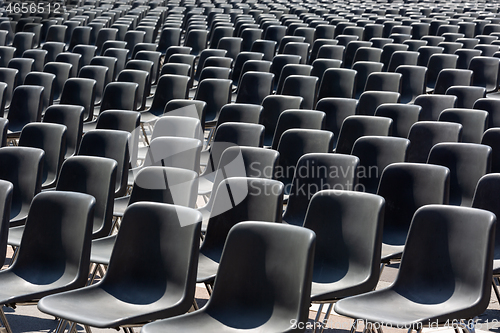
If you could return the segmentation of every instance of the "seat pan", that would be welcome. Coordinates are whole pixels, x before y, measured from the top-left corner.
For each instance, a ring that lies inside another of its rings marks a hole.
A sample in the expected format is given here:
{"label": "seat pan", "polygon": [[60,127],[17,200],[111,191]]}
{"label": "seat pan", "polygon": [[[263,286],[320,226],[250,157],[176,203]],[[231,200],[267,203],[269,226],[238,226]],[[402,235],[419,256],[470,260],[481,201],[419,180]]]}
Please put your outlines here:
{"label": "seat pan", "polygon": [[111,255],[116,239],[116,235],[110,235],[112,236],[105,237],[98,239],[92,241],[92,244],[90,260],[91,262],[99,264],[108,265],[110,260]]}
{"label": "seat pan", "polygon": [[214,255],[211,257],[217,260],[213,260],[204,254],[200,253],[199,257],[197,277],[197,283],[203,283],[201,282],[209,283],[214,282],[215,278],[219,265],[220,257],[220,253],[218,256]]}
{"label": "seat pan", "polygon": [[367,274],[363,274],[363,276],[356,276],[353,274],[347,274],[341,279],[337,281],[329,283],[319,283],[314,281],[314,274],[313,279],[311,293],[311,301],[315,302],[324,301],[335,301],[343,298],[368,292],[374,289],[373,286],[367,285],[366,280],[368,278]]}
{"label": "seat pan", "polygon": [[[175,308],[182,299],[183,294],[181,291],[175,292],[177,287],[173,285],[167,286],[167,292],[155,290],[154,288],[148,291],[142,285],[140,290],[133,291],[129,288],[123,289],[131,292],[127,295],[114,295],[113,290],[105,290],[101,288],[102,282],[92,286],[44,298],[38,304],[38,308],[42,311],[67,320],[95,327],[104,328],[108,327],[113,328],[124,324],[141,323],[156,319],[182,314]],[[75,311],[75,304],[78,304],[78,311]],[[129,300],[137,299],[137,304]],[[158,295],[166,295],[158,299]],[[174,290],[168,292],[169,287]],[[169,310],[170,306],[174,308]]]}
{"label": "seat pan", "polygon": [[[49,281],[47,276],[31,275],[30,272],[25,272],[22,277],[14,273],[10,268],[1,272],[0,273],[0,283],[2,286],[0,293],[0,304],[18,303],[36,300],[45,296],[70,289],[72,284],[74,284],[74,274],[55,274],[51,274]],[[44,281],[35,281],[40,278]]]}
{"label": "seat pan", "polygon": [[404,245],[392,245],[384,243],[382,243],[381,262],[385,263],[393,259],[400,259],[402,255],[404,249]]}
{"label": "seat pan", "polygon": [[20,246],[22,236],[24,232],[24,225],[22,226],[20,226],[9,228],[8,240],[8,244],[12,246],[16,246],[16,247]]}
{"label": "seat pan", "polygon": [[125,197],[120,197],[115,199],[114,201],[113,216],[122,217],[125,210],[128,207],[129,203],[130,196],[123,196]]}
{"label": "seat pan", "polygon": [[[389,325],[409,328],[408,326],[422,322],[424,328],[428,325],[437,321],[441,324],[448,320],[468,318],[467,309],[475,304],[473,300],[454,294],[442,302],[427,302],[418,303],[410,299],[411,295],[404,296],[390,287],[389,288],[351,297],[338,301],[335,305],[335,312],[348,317],[365,320],[369,322],[377,322]],[[414,295],[415,299],[417,297],[423,298],[426,295]],[[437,294],[433,292],[433,297]],[[418,329],[415,325],[414,329]]]}
{"label": "seat pan", "polygon": [[239,312],[234,308],[225,314],[219,313],[212,314],[218,318],[215,318],[202,309],[198,311],[173,318],[158,321],[145,325],[141,330],[142,333],[176,332],[191,333],[200,332],[200,327],[205,332],[229,333],[232,332],[258,333],[271,332],[293,332],[291,321],[289,317],[278,319],[273,317],[271,318],[265,318],[257,313],[248,313],[247,309]]}
{"label": "seat pan", "polygon": [[141,123],[149,123],[158,120],[159,117],[148,111],[144,111],[142,112],[141,113]]}

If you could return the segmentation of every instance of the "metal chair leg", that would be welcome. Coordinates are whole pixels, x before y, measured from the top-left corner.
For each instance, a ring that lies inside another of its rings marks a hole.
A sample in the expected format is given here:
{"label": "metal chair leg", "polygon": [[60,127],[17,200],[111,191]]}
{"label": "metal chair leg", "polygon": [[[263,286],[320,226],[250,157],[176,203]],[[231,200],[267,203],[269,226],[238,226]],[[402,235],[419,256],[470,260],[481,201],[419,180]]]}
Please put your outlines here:
{"label": "metal chair leg", "polygon": [[89,326],[88,325],[84,325],[84,326],[86,333],[91,333],[91,330]]}
{"label": "metal chair leg", "polygon": [[208,292],[209,296],[211,296],[212,292],[212,287],[209,283],[205,283],[205,286]]}
{"label": "metal chair leg", "polygon": [[317,326],[319,323],[320,317],[322,312],[323,304],[324,303],[320,303],[319,306],[314,322],[314,326],[313,333],[316,333]]}
{"label": "metal chair leg", "polygon": [[357,329],[358,322],[359,321],[355,319],[353,322],[353,324],[351,326],[350,333],[355,333]]}
{"label": "metal chair leg", "polygon": [[333,308],[333,303],[330,303],[323,321],[323,326],[322,324],[321,332],[319,333],[323,333],[324,329],[328,326],[328,323],[329,317]]}
{"label": "metal chair leg", "polygon": [[76,330],[77,323],[73,322],[71,324],[68,332],[71,333],[77,333],[77,328]]}
{"label": "metal chair leg", "polygon": [[12,331],[9,324],[7,319],[3,310],[3,307],[0,307],[0,319],[4,327],[7,332],[8,333],[12,333]]}

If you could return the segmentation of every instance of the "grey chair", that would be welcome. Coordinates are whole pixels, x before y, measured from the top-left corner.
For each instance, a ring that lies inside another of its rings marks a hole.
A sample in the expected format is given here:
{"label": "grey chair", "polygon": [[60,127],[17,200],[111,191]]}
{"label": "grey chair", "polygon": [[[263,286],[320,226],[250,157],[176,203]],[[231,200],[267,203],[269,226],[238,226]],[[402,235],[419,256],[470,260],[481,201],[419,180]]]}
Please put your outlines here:
{"label": "grey chair", "polygon": [[[245,222],[234,227],[229,233],[212,295],[207,305],[199,311],[174,318],[149,324],[143,327],[143,333],[162,332],[166,330],[181,331],[198,330],[201,324],[205,332],[237,331],[239,328],[260,330],[268,332],[283,332],[293,330],[304,333],[304,329],[297,329],[293,323],[306,322],[308,313],[313,255],[314,233],[307,229],[277,224],[257,222]],[[270,266],[274,267],[272,272],[261,268]],[[283,311],[277,311],[278,306],[283,306]],[[283,279],[288,281],[284,286]]]}
{"label": "grey chair", "polygon": [[491,148],[485,145],[468,143],[438,143],[431,149],[427,163],[445,166],[449,168],[451,172],[450,191],[450,204],[467,207],[471,206],[476,185],[480,178],[489,172],[491,161]]}
{"label": "grey chair", "polygon": [[338,190],[351,191],[358,190],[359,160],[356,156],[339,154],[323,153],[310,153],[302,156],[297,163],[295,170],[294,177],[292,181],[286,208],[283,215],[283,222],[293,225],[302,226],[304,223],[310,202],[313,195],[322,190]]}
{"label": "grey chair", "polygon": [[[451,321],[478,316],[487,308],[490,300],[490,283],[492,274],[495,215],[489,212],[471,208],[430,205],[420,209],[415,213],[408,237],[403,258],[395,281],[390,287],[363,295],[356,296],[339,301],[335,306],[335,312],[356,319],[361,319],[367,323],[377,323],[384,322],[384,325],[398,325],[418,330],[429,323],[444,324],[447,320]],[[473,254],[462,243],[462,239],[468,239],[469,244],[476,249]],[[473,330],[474,322],[467,322]],[[413,295],[421,295],[416,299]],[[430,256],[435,259],[429,261]]]}
{"label": "grey chair", "polygon": [[[188,311],[194,301],[196,268],[201,220],[201,214],[193,209],[158,203],[142,202],[133,205],[125,212],[105,277],[98,284],[70,292],[63,293],[42,299],[38,305],[40,310],[71,322],[102,328],[118,328],[182,314]],[[130,251],[131,245],[136,250]]]}
{"label": "grey chair", "polygon": [[488,111],[468,109],[453,108],[451,109],[446,109],[442,111],[438,119],[440,121],[454,122],[462,124],[462,138],[461,142],[470,143],[480,143],[484,132],[485,132],[488,127]]}
{"label": "grey chair", "polygon": [[303,226],[315,232],[317,237],[313,273],[311,295],[311,302],[320,304],[315,322],[319,324],[318,320],[324,304],[331,303],[322,322],[327,323],[334,303],[343,298],[365,293],[373,290],[376,286],[379,279],[384,207],[385,202],[382,197],[372,194],[334,190],[326,190],[316,193],[311,199],[308,212]]}
{"label": "grey chair", "polygon": [[388,136],[391,132],[393,120],[389,118],[383,117],[353,115],[346,118],[343,122],[340,131],[335,152],[343,154],[350,154],[355,141],[362,136],[374,135],[379,136]]}
{"label": "grey chair", "polygon": [[408,138],[412,144],[410,146],[407,153],[407,161],[417,163],[426,163],[430,151],[435,144],[442,142],[460,142],[462,133],[462,125],[457,123],[430,121],[419,121],[412,126],[408,135]]}
{"label": "grey chair", "polygon": [[[10,268],[0,273],[0,279],[5,287],[2,292],[0,301],[3,305],[21,303],[32,302],[48,295],[82,287],[86,284],[90,264],[89,258],[92,230],[92,220],[95,203],[95,199],[91,196],[86,194],[70,192],[51,191],[40,194],[33,199],[28,216],[24,235],[19,248],[17,258]],[[12,332],[2,309],[0,313],[0,317],[7,332]],[[40,239],[44,239],[44,244],[40,244]],[[38,265],[34,263],[43,263],[43,265]]]}

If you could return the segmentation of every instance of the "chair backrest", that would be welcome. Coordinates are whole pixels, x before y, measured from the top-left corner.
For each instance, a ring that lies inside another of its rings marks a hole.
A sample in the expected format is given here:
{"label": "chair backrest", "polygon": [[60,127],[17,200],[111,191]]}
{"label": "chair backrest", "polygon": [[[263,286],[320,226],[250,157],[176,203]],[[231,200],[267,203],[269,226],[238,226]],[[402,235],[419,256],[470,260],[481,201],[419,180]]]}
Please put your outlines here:
{"label": "chair backrest", "polygon": [[250,71],[243,74],[239,83],[238,87],[238,91],[236,99],[236,103],[243,103],[256,104],[260,105],[265,97],[272,93],[272,89],[274,77],[274,74],[271,73],[257,72]]}
{"label": "chair backrest", "polygon": [[0,180],[0,244],[0,262],[4,263],[6,258],[7,246],[9,227],[10,214],[12,199],[14,188],[13,184],[8,181],[4,180]]}
{"label": "chair backrest", "polygon": [[285,80],[281,93],[285,95],[299,96],[303,98],[302,108],[308,109],[312,109],[316,102],[316,93],[318,85],[319,79],[313,76],[295,75],[289,75]]}
{"label": "chair backrest", "polygon": [[324,127],[325,117],[325,113],[321,111],[310,110],[294,109],[290,109],[282,112],[279,116],[274,135],[271,147],[273,149],[277,149],[281,136],[285,131],[289,129],[296,128],[315,129],[320,130]]}
{"label": "chair backrest", "polygon": [[384,117],[366,116],[355,115],[348,117],[343,121],[338,138],[336,149],[336,153],[350,154],[355,141],[362,136],[387,136],[391,133],[392,123],[393,123],[392,119]]}
{"label": "chair backrest", "polygon": [[19,139],[19,146],[38,148],[43,149],[45,153],[43,168],[42,185],[43,188],[55,187],[58,174],[66,152],[66,144],[67,130],[66,125],[45,123],[30,123],[23,128]]}
{"label": "chair backrest", "polygon": [[385,198],[386,204],[384,219],[384,243],[394,246],[401,246],[405,244],[406,238],[410,224],[415,212],[422,206],[430,204],[448,204],[450,183],[450,172],[446,167],[434,165],[415,163],[395,163],[386,167],[381,176],[379,188],[377,194]]}
{"label": "chair backrest", "polygon": [[12,198],[12,204],[10,214],[11,225],[16,225],[23,224],[32,200],[34,196],[40,192],[42,183],[44,151],[38,148],[24,147],[4,147],[0,149],[0,158],[2,162],[0,165],[0,179],[8,181],[12,183],[14,187]]}
{"label": "chair backrest", "polygon": [[358,178],[359,183],[357,187],[359,191],[370,193],[377,193],[380,178],[384,169],[392,163],[405,162],[407,150],[410,144],[409,140],[403,138],[399,138],[382,136],[363,136],[356,140],[352,149],[352,154],[360,158]]}
{"label": "chair backrest", "polygon": [[421,66],[402,65],[396,68],[395,72],[402,74],[401,83],[401,94],[400,103],[407,103],[415,101],[415,98],[424,93],[425,86],[425,82],[427,71],[427,67]]}
{"label": "chair backrest", "polygon": [[150,142],[149,150],[144,161],[144,166],[164,166],[180,168],[196,171],[199,170],[200,158],[200,154],[202,146],[201,140],[182,137],[157,137]]}
{"label": "chair backrest", "polygon": [[411,126],[419,120],[421,110],[421,106],[409,104],[391,103],[381,104],[376,110],[374,115],[378,116],[387,117],[393,119],[392,134],[394,136],[403,138],[407,138],[410,130]]}
{"label": "chair backrest", "polygon": [[52,105],[48,107],[44,115],[43,120],[44,123],[52,123],[65,125],[67,129],[66,138],[66,151],[63,159],[65,159],[75,154],[80,144],[82,135],[84,115],[84,107],[73,105],[57,104],[59,105]]}
{"label": "chair backrest", "polygon": [[72,64],[61,62],[48,62],[44,67],[44,72],[51,73],[56,76],[53,89],[54,91],[54,97],[53,95],[54,100],[60,99],[62,93],[63,87],[66,81],[70,76],[70,72],[72,68]]}
{"label": "chair backrest", "polygon": [[[420,295],[419,302],[436,304],[454,297],[458,293],[463,293],[461,297],[475,301],[464,312],[465,317],[473,316],[483,312],[488,306],[490,299],[493,257],[495,216],[490,212],[470,208],[439,205],[429,205],[419,209],[414,215],[397,277],[392,287],[397,292],[405,290],[403,294]],[[464,247],[460,242],[464,239],[468,239],[470,246]],[[426,288],[428,292],[422,293],[422,288]],[[476,251],[469,251],[472,247]]]}
{"label": "chair backrest", "polygon": [[129,205],[141,201],[146,201],[170,204],[194,208],[196,203],[198,188],[198,174],[194,171],[185,169],[168,167],[154,166],[148,166],[140,170],[135,177],[133,187],[130,196]]}
{"label": "chair backrest", "polygon": [[491,153],[492,149],[488,146],[479,144],[465,143],[438,143],[431,149],[427,163],[446,166],[451,170],[450,193],[450,204],[467,207],[471,206],[475,188],[477,183],[481,177],[488,173],[490,169]]}
{"label": "chair backrest", "polygon": [[[139,202],[131,205],[124,214],[106,275],[100,286],[105,290],[113,290],[112,295],[119,299],[129,299],[131,294],[136,294],[131,303],[141,304],[152,302],[152,297],[159,303],[165,302],[164,310],[156,311],[147,319],[155,319],[170,315],[171,307],[175,303],[175,310],[183,313],[189,310],[194,298],[196,282],[196,273],[201,222],[201,214],[193,209],[174,205],[151,202]],[[132,243],[137,250],[129,251]],[[144,293],[144,288],[149,289],[150,293]]]}
{"label": "chair backrest", "polygon": [[374,116],[376,110],[380,105],[388,103],[399,103],[400,94],[398,92],[390,91],[364,91],[360,96],[357,104],[356,111],[356,115]]}
{"label": "chair backrest", "polygon": [[41,119],[42,106],[43,106],[42,100],[44,87],[38,86],[34,86],[22,85],[14,89],[11,104],[7,118],[9,121],[9,130],[13,132],[18,132],[27,124],[33,122],[39,122]]}
{"label": "chair backrest", "polygon": [[280,154],[280,158],[275,177],[285,184],[285,191],[289,190],[297,163],[302,156],[308,153],[326,153],[331,152],[333,141],[333,133],[323,130],[301,129],[289,129],[282,134],[277,150]]}
{"label": "chair backrest", "polygon": [[486,89],[482,87],[474,86],[453,86],[448,88],[445,95],[452,95],[457,97],[456,106],[458,108],[464,108],[471,109],[476,101],[477,100],[486,97]]}
{"label": "chair backrest", "polygon": [[[273,326],[280,331],[289,330],[292,326],[291,321],[303,322],[307,320],[310,295],[314,240],[314,235],[312,231],[296,227],[277,224],[250,222],[244,222],[231,230],[221,261],[213,292],[205,310],[209,312],[218,308],[229,309],[226,304],[242,304],[243,308],[239,308],[236,312],[230,311],[224,311],[224,318],[234,317],[241,310],[252,314],[258,308],[267,310],[266,319],[252,323],[252,327],[263,325],[274,313],[278,318],[272,320]],[[235,272],[241,279],[238,283],[234,283]],[[273,271],[261,269],[270,265],[274,267]],[[277,307],[283,308],[285,312],[277,311]],[[285,276],[288,282],[284,286],[283,281]],[[294,242],[289,241],[294,238]]]}
{"label": "chair backrest", "polygon": [[117,197],[125,195],[127,190],[127,184],[129,163],[130,159],[129,142],[131,134],[128,132],[121,130],[96,129],[88,132],[83,136],[78,150],[77,155],[94,156],[108,158],[115,160],[117,163],[116,175],[115,194]]}
{"label": "chair backrest", "polygon": [[65,104],[83,106],[85,110],[84,117],[85,119],[89,119],[93,115],[94,111],[95,93],[96,87],[96,80],[92,79],[82,78],[68,78],[64,84],[60,97],[60,103]]}
{"label": "chair backrest", "polygon": [[326,153],[310,153],[302,156],[297,163],[289,192],[288,204],[282,218],[286,223],[299,226],[303,225],[306,214],[311,198],[318,192],[322,190],[337,190],[352,191],[357,189],[359,160],[356,156]]}
{"label": "chair backrest", "polygon": [[326,114],[324,129],[331,131],[334,135],[334,148],[336,147],[338,135],[340,131],[341,126],[345,118],[349,116],[355,115],[357,101],[355,99],[349,98],[344,98],[328,97],[322,99],[317,102],[316,106],[316,110],[322,111]]}
{"label": "chair backrest", "polygon": [[[17,258],[10,268],[13,274],[24,277],[28,281],[34,284],[45,285],[53,285],[57,291],[64,291],[82,287],[87,283],[90,264],[90,255],[92,232],[92,223],[96,201],[91,195],[80,193],[56,191],[49,191],[40,194],[35,197],[30,207]],[[36,295],[40,298],[46,295],[42,293]]]}
{"label": "chair backrest", "polygon": [[426,163],[430,151],[435,144],[442,142],[458,142],[461,140],[462,126],[461,124],[448,122],[426,121],[420,121],[411,126],[408,138],[412,144],[410,146],[407,153],[407,161],[417,163]]}
{"label": "chair backrest", "polygon": [[480,143],[484,132],[488,127],[488,112],[481,110],[465,109],[453,108],[443,110],[440,115],[438,120],[459,123],[463,126],[462,131],[462,138],[461,142],[470,143]]}
{"label": "chair backrest", "polygon": [[326,70],[323,75],[322,81],[318,91],[318,100],[328,97],[353,98],[354,94],[355,85],[357,72],[355,70],[342,68],[332,68]]}
{"label": "chair backrest", "polygon": [[231,88],[232,82],[231,80],[215,79],[206,79],[199,83],[196,91],[195,100],[201,100],[207,103],[206,110],[206,121],[210,121],[217,120],[220,109],[226,104],[230,102],[231,94]]}
{"label": "chair backrest", "polygon": [[160,116],[164,111],[166,104],[173,99],[183,99],[187,97],[188,91],[188,86],[190,78],[187,76],[179,75],[167,74],[161,76],[158,80],[156,89],[151,106],[149,111],[155,115]]}
{"label": "chair backrest", "polygon": [[58,191],[65,191],[78,192],[92,195],[96,201],[95,209],[93,213],[93,217],[92,238],[100,238],[109,235],[112,225],[113,204],[115,189],[117,166],[117,162],[111,159],[107,158],[91,156],[74,156],[67,159],[62,165],[56,189]]}
{"label": "chair backrest", "polygon": [[444,109],[456,107],[456,102],[457,100],[456,96],[450,95],[437,95],[423,95],[419,96],[414,100],[414,104],[422,107],[419,119],[421,121],[433,121],[438,120],[440,114]]}
{"label": "chair backrest", "polygon": [[333,283],[327,292],[335,290],[337,282],[341,296],[343,292],[342,284],[348,281],[349,289],[349,295],[355,295],[371,291],[376,287],[379,279],[383,221],[385,201],[382,197],[372,194],[334,190],[324,190],[315,194],[311,199],[303,227],[315,231],[316,241],[312,293],[312,300],[326,300],[325,290],[316,287],[316,283],[320,286],[326,283]]}
{"label": "chair backrest", "polygon": [[109,109],[128,110],[135,110],[137,92],[139,85],[133,82],[111,82],[106,85],[103,95],[101,103],[101,112]]}
{"label": "chair backrest", "polygon": [[5,118],[0,118],[0,147],[5,147],[7,144],[7,138],[8,120]]}
{"label": "chair backrest", "polygon": [[268,95],[270,96],[265,97],[261,104],[263,106],[262,119],[262,123],[265,127],[264,145],[269,146],[272,144],[272,140],[279,117],[282,112],[288,109],[300,109],[303,98],[299,96],[271,95]]}

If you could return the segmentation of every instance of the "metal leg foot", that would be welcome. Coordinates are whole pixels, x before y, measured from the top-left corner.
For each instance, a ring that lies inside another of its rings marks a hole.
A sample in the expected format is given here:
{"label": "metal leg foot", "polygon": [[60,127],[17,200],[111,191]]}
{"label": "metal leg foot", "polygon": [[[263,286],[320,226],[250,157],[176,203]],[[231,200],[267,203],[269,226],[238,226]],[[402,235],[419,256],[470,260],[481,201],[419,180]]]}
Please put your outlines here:
{"label": "metal leg foot", "polygon": [[0,307],[0,319],[4,327],[7,332],[8,333],[12,333],[12,331],[9,324],[7,319],[3,310],[3,307]]}

